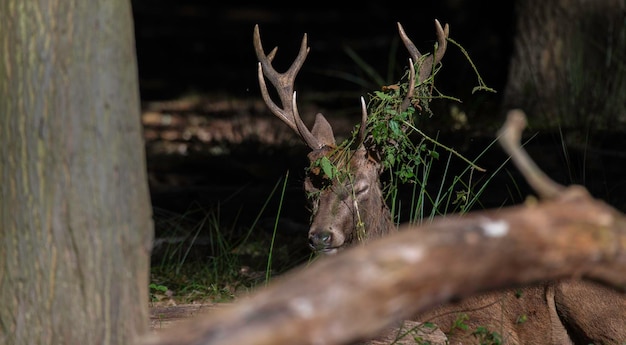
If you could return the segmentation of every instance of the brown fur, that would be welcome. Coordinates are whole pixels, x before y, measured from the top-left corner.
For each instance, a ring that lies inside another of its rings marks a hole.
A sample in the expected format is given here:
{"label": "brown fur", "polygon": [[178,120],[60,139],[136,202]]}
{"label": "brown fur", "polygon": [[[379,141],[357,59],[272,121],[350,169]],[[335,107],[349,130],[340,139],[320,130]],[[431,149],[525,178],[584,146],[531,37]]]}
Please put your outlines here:
{"label": "brown fur", "polygon": [[[595,283],[584,281],[562,281],[536,286],[526,287],[472,297],[462,301],[442,306],[427,313],[416,316],[415,320],[435,323],[448,337],[449,344],[490,344],[488,337],[495,332],[500,336],[503,344],[626,344],[626,297],[620,293]],[[361,152],[357,152],[350,159],[351,175],[355,177],[348,184],[327,186],[319,195],[310,233],[324,229],[343,233],[334,235],[334,248],[343,248],[358,243],[356,232],[360,227],[370,232],[364,238],[369,239],[382,236],[396,229],[391,220],[390,212],[384,200],[379,181],[380,169]],[[309,193],[316,191],[311,182],[315,176],[308,176],[305,186]],[[380,344],[382,339],[391,339],[392,332],[369,344]],[[481,327],[485,330],[482,339],[476,333]],[[360,193],[350,193],[349,188],[356,188]],[[467,326],[467,330],[458,327],[459,322]]]}
{"label": "brown fur", "polygon": [[[266,55],[261,44],[259,28],[255,25],[254,38],[255,51],[259,59],[258,76],[263,98],[271,111],[297,133],[312,150],[309,158],[311,166],[304,186],[313,204],[313,216],[309,234],[310,245],[315,251],[330,254],[360,242],[364,242],[396,230],[381,190],[380,175],[382,167],[373,157],[377,157],[376,148],[363,145],[369,141],[366,134],[367,114],[364,101],[358,148],[354,151],[337,149],[331,126],[322,114],[317,114],[311,132],[307,129],[297,111],[294,89],[295,78],[309,51],[305,34],[298,55],[288,71],[279,74],[271,65],[277,49]],[[418,316],[417,320],[434,322],[448,335],[450,344],[491,344],[489,339],[481,339],[475,335],[478,327],[484,327],[481,334],[488,337],[495,332],[501,336],[503,344],[626,344],[626,295],[590,282],[578,281],[558,282],[472,297],[457,303],[446,305]],[[407,94],[399,111],[405,111],[412,100],[416,78],[419,85],[432,73],[432,67],[438,64],[446,50],[449,28],[435,21],[439,49],[424,59],[421,70],[410,69],[411,75]],[[414,62],[421,60],[422,56],[398,23],[399,33]],[[327,158],[339,172],[339,176],[327,176],[319,165],[321,158]],[[282,108],[271,100],[264,78],[269,79],[279,93]],[[468,329],[464,331],[457,321],[462,314],[467,314],[468,319],[462,322]],[[382,336],[379,340],[391,339],[392,332]]]}
{"label": "brown fur", "polygon": [[[314,151],[309,156],[311,166],[325,155],[334,163],[339,170],[348,171],[348,177],[330,179],[319,170],[310,170],[304,184],[307,194],[311,196],[312,208],[312,221],[309,232],[309,237],[312,249],[327,252],[336,250],[363,240],[381,237],[396,228],[392,222],[391,215],[385,204],[380,186],[379,175],[381,169],[379,163],[369,159],[367,151],[361,147],[347,155],[343,162],[335,158],[332,151],[326,150]],[[320,236],[330,236],[329,242],[323,243],[319,239]],[[355,229],[355,231],[345,231],[345,229]]]}

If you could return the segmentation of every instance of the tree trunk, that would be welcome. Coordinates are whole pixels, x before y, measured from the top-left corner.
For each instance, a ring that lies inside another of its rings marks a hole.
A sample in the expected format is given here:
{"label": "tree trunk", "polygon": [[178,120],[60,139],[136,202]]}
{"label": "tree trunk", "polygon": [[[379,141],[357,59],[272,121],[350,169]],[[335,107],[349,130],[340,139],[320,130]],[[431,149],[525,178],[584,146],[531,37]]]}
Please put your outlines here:
{"label": "tree trunk", "polygon": [[594,1],[572,0],[548,1],[516,1],[517,30],[507,84],[504,96],[504,109],[521,108],[527,111],[532,126],[559,126],[563,128],[594,129],[614,129],[616,125],[623,128],[626,123],[626,70],[623,65],[626,54],[626,21],[624,17],[625,5],[624,0],[598,0]]}
{"label": "tree trunk", "polygon": [[138,82],[130,1],[123,0],[101,1],[59,0],[45,1],[3,0],[0,4],[0,117],[0,327],[0,344],[130,344],[148,328],[148,305],[149,259],[152,235],[152,223],[140,122]]}

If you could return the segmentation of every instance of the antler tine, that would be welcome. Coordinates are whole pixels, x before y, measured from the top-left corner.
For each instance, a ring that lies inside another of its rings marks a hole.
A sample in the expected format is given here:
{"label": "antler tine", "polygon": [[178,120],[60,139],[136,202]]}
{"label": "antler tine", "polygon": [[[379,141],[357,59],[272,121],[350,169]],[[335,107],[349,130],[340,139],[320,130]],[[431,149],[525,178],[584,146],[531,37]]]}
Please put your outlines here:
{"label": "antler tine", "polygon": [[367,119],[368,117],[367,109],[364,97],[361,97],[360,99],[362,111],[361,124],[359,130],[358,140],[359,146],[364,143],[366,134]]}
{"label": "antler tine", "polygon": [[[447,23],[443,29],[438,20],[435,20],[435,27],[437,34],[438,46],[434,54],[425,59],[422,64],[419,73],[419,83],[420,83],[427,79],[432,72],[433,66],[439,63],[443,57],[447,48],[447,39],[449,35],[449,26]],[[400,36],[404,44],[414,61],[415,63],[423,56],[406,34],[401,24],[397,23]]]}
{"label": "antler tine", "polygon": [[435,26],[437,34],[438,43],[438,47],[435,54],[434,64],[438,64],[443,57],[447,49],[447,39],[449,36],[449,25],[447,24],[442,28],[440,22],[435,18]]}
{"label": "antler tine", "polygon": [[408,108],[411,103],[414,94],[415,86],[415,69],[413,61],[410,57],[409,60],[409,69],[410,73],[408,91],[401,105],[400,111],[402,112],[408,109]]}
{"label": "antler tine", "polygon": [[[261,42],[258,23],[254,29],[254,37],[253,41],[257,57],[259,61],[258,66],[258,75],[259,83],[263,99],[272,113],[278,117],[294,131],[299,134],[303,141],[312,149],[319,149],[321,146],[319,142],[307,128],[298,113],[295,104],[295,98],[294,85],[295,79],[307,56],[309,49],[307,45],[307,35],[304,34],[299,52],[295,60],[286,72],[280,73],[275,70],[272,65],[272,61],[277,51],[277,47],[272,50],[268,55],[265,54]],[[265,76],[276,89],[282,104],[282,108],[272,101],[265,82]]]}

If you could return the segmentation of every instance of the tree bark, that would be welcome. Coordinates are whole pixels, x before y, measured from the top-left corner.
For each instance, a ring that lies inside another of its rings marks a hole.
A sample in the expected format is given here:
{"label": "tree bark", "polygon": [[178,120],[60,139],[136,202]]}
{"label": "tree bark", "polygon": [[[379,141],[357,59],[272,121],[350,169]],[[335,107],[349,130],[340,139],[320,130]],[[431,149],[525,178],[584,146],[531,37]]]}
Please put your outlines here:
{"label": "tree bark", "polygon": [[517,32],[514,43],[514,50],[509,69],[509,74],[504,96],[503,109],[522,108],[529,116],[530,122],[535,126],[559,126],[563,128],[594,129],[613,129],[617,126],[623,127],[626,123],[626,71],[623,67],[626,49],[626,22],[624,18],[625,4],[623,0],[598,0],[594,1],[572,0],[546,1],[516,1]]}
{"label": "tree bark", "polygon": [[148,328],[148,307],[149,259],[152,235],[152,224],[141,129],[137,70],[130,2],[125,0],[99,1],[65,0],[37,1],[5,0],[0,3],[0,108],[0,306],[0,344],[130,344]]}

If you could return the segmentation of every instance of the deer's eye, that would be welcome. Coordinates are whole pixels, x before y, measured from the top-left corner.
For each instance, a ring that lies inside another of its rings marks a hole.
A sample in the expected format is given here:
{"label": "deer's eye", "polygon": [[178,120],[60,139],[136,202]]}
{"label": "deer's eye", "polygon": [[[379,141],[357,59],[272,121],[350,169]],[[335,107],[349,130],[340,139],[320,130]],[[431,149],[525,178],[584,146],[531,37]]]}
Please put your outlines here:
{"label": "deer's eye", "polygon": [[358,181],[353,184],[354,195],[360,195],[366,192],[369,188],[369,184],[365,181]]}

